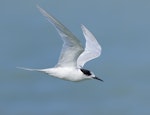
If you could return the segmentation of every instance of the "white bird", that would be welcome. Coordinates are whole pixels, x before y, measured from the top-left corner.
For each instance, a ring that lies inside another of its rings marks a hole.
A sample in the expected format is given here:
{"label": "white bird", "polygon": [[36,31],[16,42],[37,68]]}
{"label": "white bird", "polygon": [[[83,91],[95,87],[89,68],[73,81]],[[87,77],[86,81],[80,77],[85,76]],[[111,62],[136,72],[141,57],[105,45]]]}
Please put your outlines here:
{"label": "white bird", "polygon": [[45,10],[38,6],[37,7],[42,14],[53,24],[61,37],[64,43],[62,47],[62,49],[58,62],[55,67],[51,68],[43,69],[32,69],[20,67],[22,69],[32,71],[37,71],[46,73],[51,76],[59,78],[66,80],[73,81],[79,81],[89,79],[96,79],[102,81],[104,81],[103,80],[95,76],[93,72],[89,71],[90,70],[83,69],[84,64],[89,61],[95,58],[100,56],[101,52],[101,47],[98,43],[96,39],[92,33],[83,25],[81,25],[82,30],[86,41],[85,49],[84,50],[80,43],[80,42],[65,26],[51,15],[48,14]]}

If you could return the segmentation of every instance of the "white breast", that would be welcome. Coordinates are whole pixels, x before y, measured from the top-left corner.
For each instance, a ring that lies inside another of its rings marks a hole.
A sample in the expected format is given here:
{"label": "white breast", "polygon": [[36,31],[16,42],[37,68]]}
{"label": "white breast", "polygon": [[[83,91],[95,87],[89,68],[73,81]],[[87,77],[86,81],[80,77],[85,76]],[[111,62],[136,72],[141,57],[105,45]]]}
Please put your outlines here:
{"label": "white breast", "polygon": [[55,68],[50,68],[45,70],[46,73],[52,76],[63,79],[71,81],[79,81],[85,79],[85,75],[80,71],[80,69],[65,67],[61,68],[63,67],[57,67]]}

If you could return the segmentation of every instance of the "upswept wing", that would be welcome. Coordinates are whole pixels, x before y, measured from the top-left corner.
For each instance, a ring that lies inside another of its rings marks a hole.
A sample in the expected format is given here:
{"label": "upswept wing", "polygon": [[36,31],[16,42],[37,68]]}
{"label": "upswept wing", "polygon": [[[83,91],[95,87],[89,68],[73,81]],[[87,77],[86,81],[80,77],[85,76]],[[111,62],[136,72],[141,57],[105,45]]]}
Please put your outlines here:
{"label": "upswept wing", "polygon": [[83,25],[81,25],[82,30],[85,38],[86,39],[86,43],[84,52],[80,55],[77,61],[77,66],[79,67],[83,67],[85,63],[95,58],[100,56],[101,52],[101,47],[92,33]]}
{"label": "upswept wing", "polygon": [[59,35],[61,36],[64,43],[62,47],[62,50],[60,55],[59,60],[56,66],[71,66],[76,67],[77,65],[77,59],[79,56],[83,51],[83,49],[81,45],[79,40],[60,22],[52,16],[50,15],[44,10],[38,6],[37,7],[39,10],[48,20],[49,21],[55,26],[57,31],[58,31]]}

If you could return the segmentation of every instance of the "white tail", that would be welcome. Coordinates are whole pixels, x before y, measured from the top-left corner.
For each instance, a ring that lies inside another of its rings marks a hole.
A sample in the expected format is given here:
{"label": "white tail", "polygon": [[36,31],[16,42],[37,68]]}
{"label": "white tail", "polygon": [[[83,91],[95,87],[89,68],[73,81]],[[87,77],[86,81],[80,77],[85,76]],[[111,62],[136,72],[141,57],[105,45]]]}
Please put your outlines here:
{"label": "white tail", "polygon": [[42,71],[42,69],[33,69],[21,67],[16,67],[16,68],[25,70],[32,71]]}
{"label": "white tail", "polygon": [[55,72],[55,68],[53,71],[53,68],[41,69],[34,69],[22,67],[16,67],[16,68],[25,70],[30,71],[42,72],[50,75],[50,74]]}

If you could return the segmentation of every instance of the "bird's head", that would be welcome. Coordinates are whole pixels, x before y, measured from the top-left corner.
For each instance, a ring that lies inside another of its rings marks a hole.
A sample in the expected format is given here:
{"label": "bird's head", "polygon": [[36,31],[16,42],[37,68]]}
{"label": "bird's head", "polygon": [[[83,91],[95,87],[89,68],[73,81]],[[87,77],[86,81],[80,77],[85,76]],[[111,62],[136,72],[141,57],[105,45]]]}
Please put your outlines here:
{"label": "bird's head", "polygon": [[85,76],[90,79],[92,79],[90,78],[98,80],[103,81],[103,80],[95,76],[94,73],[88,70],[84,69],[80,69]]}

